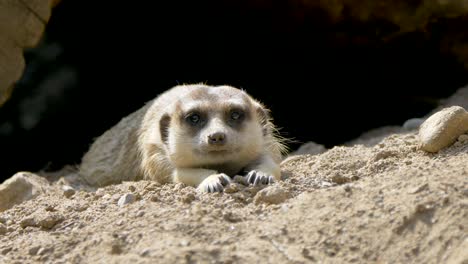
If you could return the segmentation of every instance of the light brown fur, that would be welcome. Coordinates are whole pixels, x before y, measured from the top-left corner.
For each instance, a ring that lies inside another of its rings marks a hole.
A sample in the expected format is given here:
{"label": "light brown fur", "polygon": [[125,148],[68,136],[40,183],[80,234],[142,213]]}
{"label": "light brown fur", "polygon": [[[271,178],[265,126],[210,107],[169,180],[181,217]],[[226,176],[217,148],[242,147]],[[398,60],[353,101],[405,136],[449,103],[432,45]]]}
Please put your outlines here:
{"label": "light brown fur", "polygon": [[[242,90],[228,86],[210,86],[199,84],[176,86],[163,93],[140,109],[122,120],[97,139],[83,158],[80,168],[80,175],[92,186],[102,186],[126,181],[144,179],[153,180],[161,183],[180,182],[197,187],[204,191],[221,191],[230,180],[229,176],[234,176],[244,170],[251,173],[247,175],[253,184],[268,183],[281,178],[279,164],[284,147],[276,133],[266,108]],[[191,109],[200,109],[206,113],[207,124],[203,127],[189,126],[184,114]],[[222,147],[207,144],[205,139],[219,132],[227,137]],[[245,110],[244,121],[234,121],[225,117],[237,107]]]}

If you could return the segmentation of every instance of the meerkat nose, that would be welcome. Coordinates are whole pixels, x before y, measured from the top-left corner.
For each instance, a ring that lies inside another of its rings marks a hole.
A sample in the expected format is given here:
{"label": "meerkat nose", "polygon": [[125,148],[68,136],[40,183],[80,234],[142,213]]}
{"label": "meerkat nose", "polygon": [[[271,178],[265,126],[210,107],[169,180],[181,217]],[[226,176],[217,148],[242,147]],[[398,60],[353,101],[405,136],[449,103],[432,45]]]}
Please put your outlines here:
{"label": "meerkat nose", "polygon": [[225,133],[219,132],[215,133],[214,133],[208,136],[208,142],[209,144],[218,145],[222,145],[226,143],[226,137]]}

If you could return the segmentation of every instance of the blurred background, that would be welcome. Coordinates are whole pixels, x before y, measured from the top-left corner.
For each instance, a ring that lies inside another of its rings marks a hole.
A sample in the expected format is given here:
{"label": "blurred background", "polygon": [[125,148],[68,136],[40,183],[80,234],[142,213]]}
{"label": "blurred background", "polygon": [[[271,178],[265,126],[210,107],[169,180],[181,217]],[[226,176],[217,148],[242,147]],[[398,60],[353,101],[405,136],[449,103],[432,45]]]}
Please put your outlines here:
{"label": "blurred background", "polygon": [[159,1],[155,4],[108,1],[80,1],[62,0],[53,11],[41,44],[25,53],[27,66],[10,99],[0,110],[0,179],[6,179],[18,171],[56,170],[67,164],[79,164],[81,158],[96,137],[160,93],[177,84],[203,82],[212,85],[229,84],[243,89],[267,105],[283,135],[296,140],[291,146],[292,151],[302,143],[312,141],[330,147],[342,144],[373,128],[388,125],[401,125],[407,119],[424,115],[436,106],[437,102],[468,83],[468,7],[461,1],[444,2],[430,1],[298,1],[225,1]]}

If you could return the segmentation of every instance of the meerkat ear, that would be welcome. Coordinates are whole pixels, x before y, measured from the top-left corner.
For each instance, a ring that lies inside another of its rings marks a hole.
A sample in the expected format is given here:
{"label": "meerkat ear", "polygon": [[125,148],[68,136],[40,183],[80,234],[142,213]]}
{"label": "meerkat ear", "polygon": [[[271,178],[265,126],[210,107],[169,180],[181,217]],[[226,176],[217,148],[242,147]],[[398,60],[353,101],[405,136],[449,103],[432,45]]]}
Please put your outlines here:
{"label": "meerkat ear", "polygon": [[268,133],[270,128],[269,127],[271,117],[270,115],[270,111],[267,109],[262,105],[257,105],[256,110],[261,126],[262,124],[263,131],[263,135],[265,135]]}
{"label": "meerkat ear", "polygon": [[169,129],[168,129],[170,124],[171,118],[168,114],[164,114],[161,118],[159,122],[160,134],[162,142],[164,142],[164,144],[167,144]]}

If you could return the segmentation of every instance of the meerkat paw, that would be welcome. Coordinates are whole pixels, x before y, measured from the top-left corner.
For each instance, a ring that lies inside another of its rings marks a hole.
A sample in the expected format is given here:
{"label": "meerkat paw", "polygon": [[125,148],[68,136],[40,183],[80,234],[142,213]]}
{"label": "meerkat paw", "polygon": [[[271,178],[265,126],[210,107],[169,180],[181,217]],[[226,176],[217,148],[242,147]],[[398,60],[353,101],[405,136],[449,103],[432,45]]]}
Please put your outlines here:
{"label": "meerkat paw", "polygon": [[245,176],[246,182],[249,184],[258,185],[263,184],[268,185],[266,184],[271,184],[275,182],[275,180],[274,176],[268,174],[260,171],[252,170]]}
{"label": "meerkat paw", "polygon": [[223,188],[228,185],[231,181],[230,177],[223,173],[219,173],[221,174],[217,174],[211,175],[202,181],[197,188],[199,191],[212,193],[213,192],[221,192],[225,189]]}

